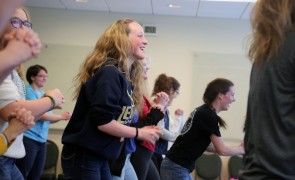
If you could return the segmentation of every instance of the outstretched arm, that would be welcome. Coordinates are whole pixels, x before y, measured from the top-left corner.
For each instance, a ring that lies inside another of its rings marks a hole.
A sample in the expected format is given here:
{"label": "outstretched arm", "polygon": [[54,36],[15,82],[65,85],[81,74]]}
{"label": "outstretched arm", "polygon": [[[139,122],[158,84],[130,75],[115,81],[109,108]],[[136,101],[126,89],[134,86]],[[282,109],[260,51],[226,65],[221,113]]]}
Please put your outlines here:
{"label": "outstretched arm", "polygon": [[213,133],[210,137],[213,145],[209,145],[206,151],[213,152],[217,153],[222,156],[241,155],[245,153],[243,143],[242,143],[238,146],[227,146],[224,144],[222,139],[214,134]]}
{"label": "outstretched arm", "polygon": [[42,115],[51,109],[57,106],[58,106],[64,102],[64,98],[62,94],[59,89],[56,89],[52,90],[46,91],[45,95],[49,95],[46,97],[44,97],[37,100],[24,100],[16,101],[12,102],[5,106],[0,110],[0,118],[7,121],[9,115],[14,109],[18,107],[22,107],[32,112],[32,115],[36,118],[34,119],[39,119]]}
{"label": "outstretched arm", "polygon": [[37,120],[46,121],[51,121],[51,123],[53,123],[57,122],[61,120],[69,120],[71,117],[71,113],[69,112],[65,112],[62,114],[50,114],[46,113],[41,116],[40,119]]}

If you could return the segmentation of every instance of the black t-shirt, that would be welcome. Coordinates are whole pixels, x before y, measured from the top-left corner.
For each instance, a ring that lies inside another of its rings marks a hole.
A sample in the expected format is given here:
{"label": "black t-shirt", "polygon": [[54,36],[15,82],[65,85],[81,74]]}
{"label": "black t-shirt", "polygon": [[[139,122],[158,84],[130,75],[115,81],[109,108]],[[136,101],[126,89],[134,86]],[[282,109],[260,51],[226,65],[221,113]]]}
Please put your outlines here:
{"label": "black t-shirt", "polygon": [[219,137],[221,136],[220,134],[218,122],[218,116],[208,105],[204,104],[193,111],[190,115],[183,128],[181,133],[178,137],[169,151],[168,151],[166,156],[172,161],[192,171],[193,171],[195,162],[196,159],[201,156],[211,142],[210,135],[214,134]]}

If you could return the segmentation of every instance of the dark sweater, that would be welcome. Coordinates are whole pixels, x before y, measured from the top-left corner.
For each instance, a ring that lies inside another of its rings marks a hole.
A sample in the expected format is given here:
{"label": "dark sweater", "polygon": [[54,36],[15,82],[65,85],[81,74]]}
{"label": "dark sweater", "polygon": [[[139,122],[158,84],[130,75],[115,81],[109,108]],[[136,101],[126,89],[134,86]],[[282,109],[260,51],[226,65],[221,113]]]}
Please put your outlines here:
{"label": "dark sweater", "polygon": [[131,122],[134,110],[134,104],[132,98],[132,93],[131,86],[124,74],[119,71],[115,66],[105,66],[98,70],[82,87],[71,118],[65,129],[62,139],[62,144],[72,145],[89,150],[103,159],[116,159],[119,155],[123,147],[124,143],[120,141],[120,137],[115,137],[98,130],[98,126],[106,124],[114,120],[116,120],[122,124],[129,125]]}

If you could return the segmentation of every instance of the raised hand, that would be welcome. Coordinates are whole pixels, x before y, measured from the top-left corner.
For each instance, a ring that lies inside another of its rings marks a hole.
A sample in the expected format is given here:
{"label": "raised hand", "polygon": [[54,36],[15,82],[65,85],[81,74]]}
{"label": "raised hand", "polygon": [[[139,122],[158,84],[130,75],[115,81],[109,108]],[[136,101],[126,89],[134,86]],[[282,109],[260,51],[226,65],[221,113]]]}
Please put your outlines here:
{"label": "raised hand", "polygon": [[34,30],[26,29],[15,29],[15,30],[11,32],[6,34],[3,36],[3,40],[1,43],[2,47],[7,48],[13,52],[17,54],[16,59],[18,62],[18,64],[26,61],[32,58],[32,57],[36,57],[39,55],[42,45],[40,40],[38,34],[33,31]]}
{"label": "raised hand", "polygon": [[154,99],[154,101],[157,107],[161,109],[160,110],[164,112],[164,108],[168,105],[169,100],[169,96],[164,92],[160,92],[158,93],[157,93]]}
{"label": "raised hand", "polygon": [[184,113],[185,112],[181,109],[176,109],[175,111],[175,115],[183,115]]}

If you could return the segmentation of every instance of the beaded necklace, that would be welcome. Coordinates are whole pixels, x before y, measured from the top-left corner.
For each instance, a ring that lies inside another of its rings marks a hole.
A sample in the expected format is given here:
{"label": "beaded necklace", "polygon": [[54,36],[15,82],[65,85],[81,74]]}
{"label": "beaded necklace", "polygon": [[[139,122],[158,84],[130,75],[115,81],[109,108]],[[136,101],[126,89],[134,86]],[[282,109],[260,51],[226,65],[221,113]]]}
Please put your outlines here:
{"label": "beaded necklace", "polygon": [[23,80],[21,79],[22,86],[23,90],[24,97],[26,97],[26,88]]}
{"label": "beaded necklace", "polygon": [[17,87],[17,88],[22,100],[24,100],[26,95],[26,91],[25,87],[24,82],[21,78],[16,71],[17,70],[13,70],[11,74],[11,76],[12,80]]}

